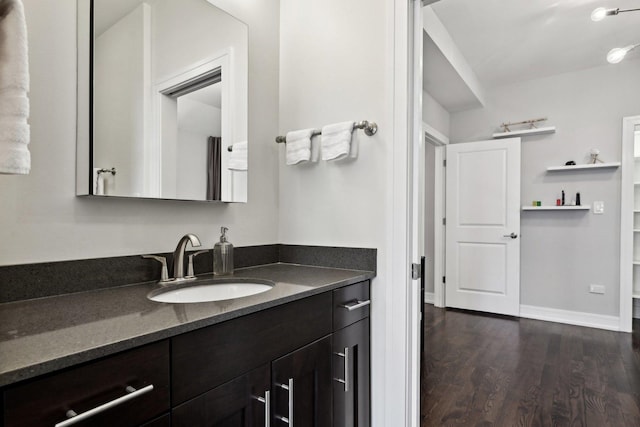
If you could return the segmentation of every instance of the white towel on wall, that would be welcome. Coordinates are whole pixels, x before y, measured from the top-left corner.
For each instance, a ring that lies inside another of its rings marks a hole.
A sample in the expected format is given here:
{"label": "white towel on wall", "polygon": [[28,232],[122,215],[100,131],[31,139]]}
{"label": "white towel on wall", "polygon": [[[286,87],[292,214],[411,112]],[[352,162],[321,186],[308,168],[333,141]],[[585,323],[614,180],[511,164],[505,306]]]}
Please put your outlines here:
{"label": "white towel on wall", "polygon": [[354,125],[353,121],[325,125],[322,129],[322,140],[321,144],[322,160],[338,160],[349,156],[353,158],[357,157],[357,147],[351,142]]}
{"label": "white towel on wall", "polygon": [[317,129],[309,128],[311,129],[306,129],[288,132],[286,135],[286,165],[294,165],[302,162],[306,162],[312,160],[312,144],[311,139],[314,132],[317,132]]}
{"label": "white towel on wall", "polygon": [[232,150],[229,157],[228,168],[229,170],[242,171],[246,171],[248,168],[248,145],[247,141],[243,141],[232,144]]}
{"label": "white towel on wall", "polygon": [[30,129],[27,121],[29,114],[29,100],[27,96],[29,90],[28,50],[26,25],[23,6],[21,0],[0,0],[0,12],[6,15],[0,17],[0,173],[7,174],[28,174],[30,170],[30,154],[28,148],[30,137]]}

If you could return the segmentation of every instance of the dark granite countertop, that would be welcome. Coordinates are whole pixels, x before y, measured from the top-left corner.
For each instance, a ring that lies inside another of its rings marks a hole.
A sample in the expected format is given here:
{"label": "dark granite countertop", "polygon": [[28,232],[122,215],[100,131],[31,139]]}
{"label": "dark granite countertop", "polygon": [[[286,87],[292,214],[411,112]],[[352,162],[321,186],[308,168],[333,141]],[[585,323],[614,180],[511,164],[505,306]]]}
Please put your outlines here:
{"label": "dark granite countertop", "polygon": [[[145,283],[94,291],[0,304],[0,387],[145,344],[299,299],[372,278],[376,274],[368,271],[316,267],[280,263],[241,269],[235,272],[234,277],[266,279],[275,282],[275,287],[267,292],[247,297],[223,301],[189,304],[174,304],[153,302],[147,299],[147,294],[159,286],[155,283]],[[198,277],[208,279],[214,277],[210,274]]]}

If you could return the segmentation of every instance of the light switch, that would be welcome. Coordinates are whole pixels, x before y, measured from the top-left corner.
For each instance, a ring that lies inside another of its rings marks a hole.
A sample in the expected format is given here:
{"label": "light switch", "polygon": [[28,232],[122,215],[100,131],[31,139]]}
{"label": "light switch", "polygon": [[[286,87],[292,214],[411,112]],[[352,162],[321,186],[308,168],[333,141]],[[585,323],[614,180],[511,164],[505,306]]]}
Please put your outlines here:
{"label": "light switch", "polygon": [[594,201],[593,204],[593,213],[596,214],[603,214],[604,212],[604,202],[602,201]]}

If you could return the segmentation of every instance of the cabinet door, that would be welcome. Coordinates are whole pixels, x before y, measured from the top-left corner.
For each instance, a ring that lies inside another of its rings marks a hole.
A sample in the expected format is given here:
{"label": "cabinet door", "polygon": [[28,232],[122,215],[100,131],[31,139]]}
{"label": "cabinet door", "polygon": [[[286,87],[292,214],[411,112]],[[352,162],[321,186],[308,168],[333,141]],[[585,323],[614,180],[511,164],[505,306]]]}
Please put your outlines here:
{"label": "cabinet door", "polygon": [[234,379],[174,408],[172,412],[172,427],[260,427],[265,426],[265,411],[268,415],[267,406],[270,400],[269,392],[270,382],[270,365],[266,365]]}
{"label": "cabinet door", "polygon": [[274,403],[273,426],[316,427],[330,427],[332,423],[331,347],[331,335],[317,341],[276,360],[272,364],[272,388],[274,395]]}
{"label": "cabinet door", "polygon": [[365,318],[357,323],[335,332],[333,336],[333,387],[334,427],[368,427],[370,423],[370,331],[369,318]]}

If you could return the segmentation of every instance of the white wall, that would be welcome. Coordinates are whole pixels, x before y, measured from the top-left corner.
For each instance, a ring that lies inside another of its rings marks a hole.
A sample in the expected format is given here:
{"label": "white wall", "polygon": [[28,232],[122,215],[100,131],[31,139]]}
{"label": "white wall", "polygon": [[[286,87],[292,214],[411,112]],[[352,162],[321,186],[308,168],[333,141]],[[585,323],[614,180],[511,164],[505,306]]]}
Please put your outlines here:
{"label": "white wall", "polygon": [[423,122],[426,123],[447,137],[450,135],[450,113],[427,92],[423,90],[423,101],[422,112]]}
{"label": "white wall", "polygon": [[279,239],[281,243],[378,248],[378,275],[372,285],[372,299],[378,302],[372,309],[372,330],[379,331],[372,335],[372,408],[374,425],[383,425],[386,402],[384,401],[385,303],[391,282],[387,238],[390,234],[393,207],[392,194],[393,77],[393,14],[392,3],[384,0],[324,0],[281,0],[280,135],[292,130],[313,127],[349,120],[368,120],[377,122],[379,130],[375,136],[367,137],[361,130],[353,133],[359,144],[359,156],[356,160],[287,166],[284,162],[284,146],[280,146],[280,206]]}
{"label": "white wall", "polygon": [[249,42],[251,96],[249,100],[249,137],[250,143],[249,204],[219,204],[184,202],[79,198],[75,196],[76,80],[76,0],[60,0],[53,2],[37,0],[24,0],[30,47],[31,99],[31,140],[32,170],[29,176],[0,176],[0,243],[0,265],[125,255],[173,250],[179,237],[188,232],[197,233],[206,247],[212,247],[221,224],[230,227],[230,241],[239,246],[277,242],[278,192],[277,148],[272,140],[278,131],[278,72],[279,2],[275,0],[247,0],[241,3],[230,0],[220,0],[218,4],[250,25]]}
{"label": "white wall", "polygon": [[[541,117],[548,117],[547,125],[556,125],[556,134],[522,138],[522,204],[528,204],[533,200],[542,200],[543,204],[553,204],[563,188],[569,200],[580,190],[583,205],[602,200],[605,204],[605,215],[573,212],[523,212],[521,227],[521,304],[616,316],[619,310],[620,170],[556,173],[545,173],[546,166],[561,165],[570,160],[585,164],[590,148],[599,148],[604,161],[620,161],[622,117],[640,114],[637,95],[640,91],[640,60],[627,60],[615,66],[611,65],[500,87],[487,93],[487,108],[451,114],[451,141],[456,142],[488,139],[502,122]],[[605,295],[589,294],[589,284],[606,285]]]}
{"label": "white wall", "polygon": [[145,39],[149,37],[144,15],[149,13],[149,5],[141,4],[96,38],[94,56],[94,113],[94,167],[110,169],[115,166],[117,172],[116,176],[104,175],[106,194],[123,196],[143,193],[143,152],[145,136],[145,85],[150,84],[143,52],[146,46]]}

